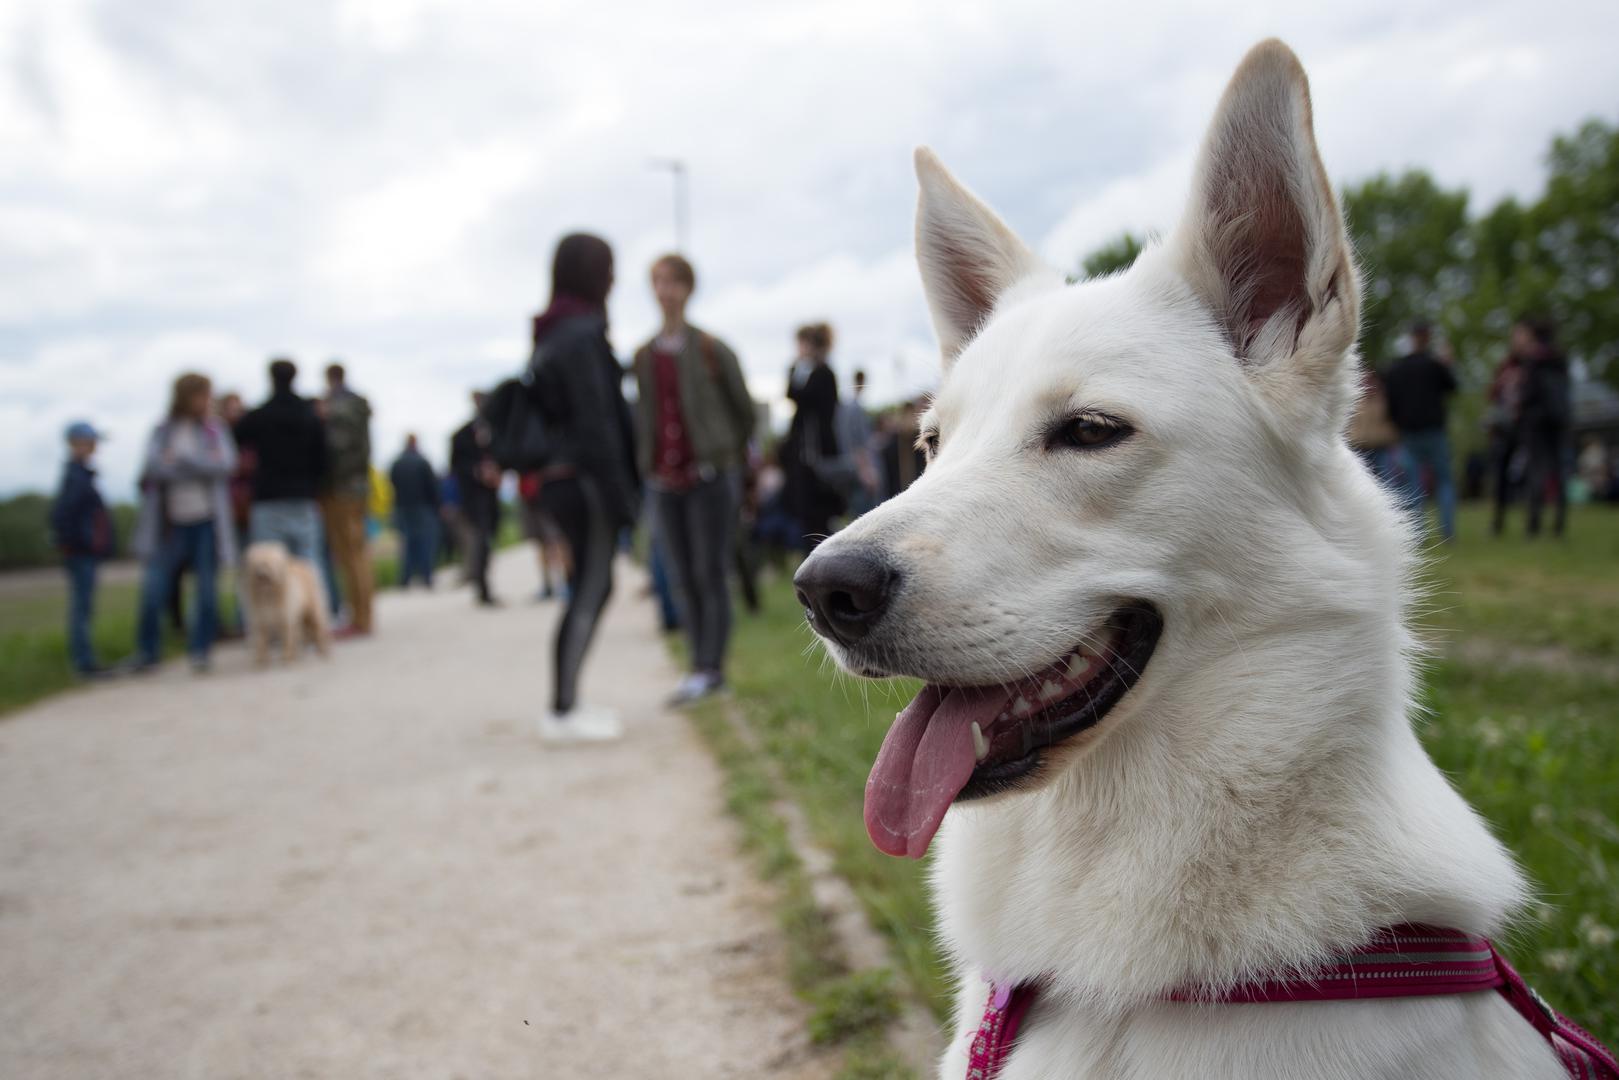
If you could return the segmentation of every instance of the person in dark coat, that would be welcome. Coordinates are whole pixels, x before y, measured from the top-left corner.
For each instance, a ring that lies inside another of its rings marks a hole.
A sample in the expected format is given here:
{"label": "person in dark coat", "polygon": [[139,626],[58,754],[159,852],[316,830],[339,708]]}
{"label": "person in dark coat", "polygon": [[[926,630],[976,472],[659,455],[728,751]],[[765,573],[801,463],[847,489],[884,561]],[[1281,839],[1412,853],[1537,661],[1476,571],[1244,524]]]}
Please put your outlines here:
{"label": "person in dark coat", "polygon": [[817,323],[801,327],[797,333],[798,357],[790,369],[786,397],[795,403],[795,411],[782,445],[781,458],[786,480],[785,499],[788,511],[799,523],[806,549],[812,550],[831,533],[831,520],[845,509],[844,497],[826,480],[827,467],[841,458],[836,431],[839,397],[836,377],[828,362],[833,336],[829,324]]}
{"label": "person in dark coat", "polygon": [[402,539],[403,553],[401,564],[400,587],[407,588],[418,577],[426,588],[432,589],[434,564],[438,541],[440,482],[430,462],[420,453],[416,434],[407,434],[403,450],[390,467],[389,477],[394,493],[394,516]]}
{"label": "person in dark coat", "polygon": [[1391,365],[1384,377],[1390,418],[1400,433],[1400,453],[1411,506],[1419,515],[1425,498],[1423,479],[1425,472],[1432,481],[1434,497],[1438,505],[1442,537],[1451,541],[1455,535],[1456,496],[1447,426],[1448,399],[1458,387],[1453,373],[1454,359],[1447,353],[1435,354],[1431,349],[1431,330],[1428,324],[1420,321],[1411,327],[1412,352]]}
{"label": "person in dark coat", "polygon": [[91,461],[102,435],[91,425],[83,421],[70,424],[65,434],[70,453],[49,518],[53,543],[61,554],[69,581],[68,634],[69,657],[76,674],[83,678],[96,678],[107,671],[98,663],[90,637],[98,564],[114,553],[115,543],[111,519],[97,486]]}
{"label": "person in dark coat", "polygon": [[1520,441],[1527,459],[1525,478],[1528,506],[1527,533],[1532,537],[1540,533],[1544,505],[1549,497],[1554,503],[1553,535],[1561,536],[1566,528],[1568,475],[1567,460],[1572,413],[1571,382],[1567,359],[1557,345],[1555,327],[1549,320],[1538,318],[1521,319],[1513,331],[1513,349],[1525,358],[1520,411]]}
{"label": "person in dark coat", "polygon": [[501,471],[490,453],[492,433],[483,413],[486,396],[480,392],[473,392],[474,417],[452,435],[450,450],[450,471],[454,478],[459,500],[459,508],[465,532],[465,578],[474,586],[476,604],[483,607],[500,606],[489,587],[488,569],[492,547],[499,524],[500,510],[498,490],[501,479]]}
{"label": "person in dark coat", "polygon": [[615,738],[622,732],[618,716],[608,708],[579,706],[576,697],[581,666],[612,588],[613,560],[619,533],[637,520],[640,498],[633,420],[622,391],[622,370],[607,339],[606,299],[613,283],[613,255],[608,243],[590,234],[572,234],[560,241],[553,262],[552,296],[547,309],[533,320],[530,383],[535,404],[546,420],[553,443],[552,462],[544,471],[541,505],[563,531],[572,555],[569,601],[555,638],[552,708],[538,722],[542,738],[559,741]]}
{"label": "person in dark coat", "polygon": [[1522,425],[1521,407],[1527,356],[1520,347],[1528,336],[1514,327],[1511,347],[1496,369],[1488,389],[1485,415],[1493,504],[1492,535],[1500,536],[1503,531],[1508,507],[1513,497],[1514,482],[1513,469],[1518,454]]}
{"label": "person in dark coat", "polygon": [[240,448],[253,454],[252,503],[249,516],[251,541],[280,540],[295,557],[319,562],[324,545],[317,499],[329,465],[326,433],[312,403],[294,393],[297,366],[289,359],[279,358],[269,364],[272,394],[264,404],[246,414],[235,427],[235,437]]}

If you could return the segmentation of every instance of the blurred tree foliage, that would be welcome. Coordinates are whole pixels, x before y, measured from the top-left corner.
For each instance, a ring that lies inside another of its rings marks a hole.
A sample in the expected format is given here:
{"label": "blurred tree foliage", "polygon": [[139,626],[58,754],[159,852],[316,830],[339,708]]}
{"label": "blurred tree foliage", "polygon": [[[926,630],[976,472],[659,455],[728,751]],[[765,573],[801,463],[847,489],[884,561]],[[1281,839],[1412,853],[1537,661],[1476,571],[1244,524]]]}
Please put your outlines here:
{"label": "blurred tree foliage", "polygon": [[[1397,357],[1402,333],[1414,318],[1428,318],[1454,346],[1465,387],[1482,388],[1504,351],[1511,322],[1522,313],[1545,313],[1557,321],[1565,348],[1594,375],[1619,386],[1619,125],[1593,118],[1574,133],[1555,138],[1547,156],[1548,178],[1542,197],[1528,206],[1508,197],[1481,216],[1470,217],[1466,190],[1441,188],[1424,170],[1410,170],[1398,176],[1380,175],[1343,189],[1343,205],[1364,278],[1361,354],[1369,364],[1380,368]],[[1087,277],[1127,268],[1141,249],[1135,237],[1128,233],[1083,259]]]}
{"label": "blurred tree foliage", "polygon": [[[51,545],[49,522],[51,496],[39,494],[24,494],[0,501],[0,570],[56,565],[60,560],[60,555]],[[136,509],[130,504],[114,504],[110,507],[118,555],[127,554],[129,541],[132,536]]]}
{"label": "blurred tree foliage", "polygon": [[1095,278],[1126,269],[1131,266],[1145,245],[1133,234],[1127,231],[1118,238],[1084,258],[1082,264],[1083,278]]}
{"label": "blurred tree foliage", "polygon": [[48,520],[50,497],[34,494],[27,494],[0,502],[0,569],[49,565],[59,559],[50,543]]}

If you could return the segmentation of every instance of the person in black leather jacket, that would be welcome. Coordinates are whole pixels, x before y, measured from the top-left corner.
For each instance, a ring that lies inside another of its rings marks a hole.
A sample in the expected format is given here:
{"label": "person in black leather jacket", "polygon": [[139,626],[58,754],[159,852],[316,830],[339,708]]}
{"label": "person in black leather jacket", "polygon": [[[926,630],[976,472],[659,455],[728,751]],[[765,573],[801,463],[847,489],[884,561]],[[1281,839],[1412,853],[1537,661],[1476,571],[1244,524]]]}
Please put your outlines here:
{"label": "person in black leather jacket", "polygon": [[579,671],[612,588],[612,563],[619,533],[637,518],[640,496],[631,413],[622,393],[622,370],[607,339],[606,299],[613,282],[613,255],[608,243],[590,234],[572,234],[560,241],[554,257],[552,300],[533,323],[532,394],[552,433],[552,462],[544,471],[541,504],[565,534],[572,554],[569,602],[556,635],[552,709],[539,720],[541,737],[557,741],[614,738],[622,731],[617,715],[610,709],[577,705]]}

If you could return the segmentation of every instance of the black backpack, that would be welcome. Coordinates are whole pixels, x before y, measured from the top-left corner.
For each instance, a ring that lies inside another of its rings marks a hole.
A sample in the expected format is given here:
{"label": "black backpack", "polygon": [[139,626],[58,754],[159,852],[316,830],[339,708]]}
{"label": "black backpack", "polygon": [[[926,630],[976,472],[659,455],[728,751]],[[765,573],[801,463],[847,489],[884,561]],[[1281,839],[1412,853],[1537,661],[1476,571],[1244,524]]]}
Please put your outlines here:
{"label": "black backpack", "polygon": [[483,407],[483,415],[490,432],[489,454],[503,471],[530,472],[551,464],[555,454],[553,433],[537,402],[533,384],[533,373],[531,368],[521,376],[503,381],[488,394]]}

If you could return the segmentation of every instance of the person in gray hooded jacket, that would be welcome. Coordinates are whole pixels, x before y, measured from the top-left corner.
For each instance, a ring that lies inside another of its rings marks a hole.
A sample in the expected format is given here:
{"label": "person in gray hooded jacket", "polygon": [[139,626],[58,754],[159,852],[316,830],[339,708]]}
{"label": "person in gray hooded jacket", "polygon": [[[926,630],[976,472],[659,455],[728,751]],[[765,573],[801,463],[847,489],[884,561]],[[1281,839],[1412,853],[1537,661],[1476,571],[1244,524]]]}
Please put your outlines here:
{"label": "person in gray hooded jacket", "polygon": [[212,415],[212,386],[207,376],[186,373],[175,381],[169,413],[150,436],[140,479],[142,498],[132,546],[136,555],[145,561],[137,629],[137,664],[145,670],[159,663],[161,611],[178,567],[188,565],[195,575],[196,594],[188,633],[188,650],[194,670],[206,671],[217,628],[217,569],[235,564],[236,546],[228,485],[238,457],[228,426]]}

